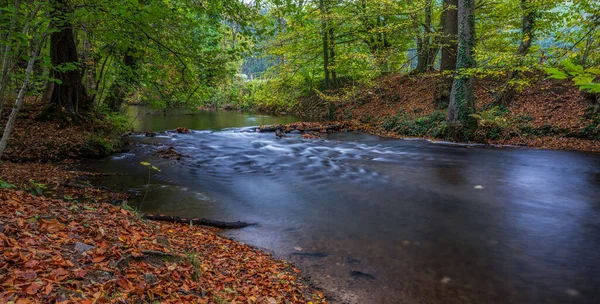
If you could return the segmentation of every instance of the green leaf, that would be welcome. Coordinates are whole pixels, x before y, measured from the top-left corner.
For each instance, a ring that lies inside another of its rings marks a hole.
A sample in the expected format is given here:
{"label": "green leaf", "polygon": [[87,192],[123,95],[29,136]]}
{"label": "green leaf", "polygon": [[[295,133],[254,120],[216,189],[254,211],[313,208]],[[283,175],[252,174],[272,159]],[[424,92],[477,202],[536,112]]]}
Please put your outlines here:
{"label": "green leaf", "polygon": [[595,78],[595,76],[581,75],[573,78],[573,80],[574,84],[578,86],[585,85],[591,83],[592,83]]}
{"label": "green leaf", "polygon": [[600,83],[589,83],[587,84],[581,85],[578,87],[582,90],[589,91],[587,92],[594,93],[600,93]]}
{"label": "green leaf", "polygon": [[0,179],[0,188],[5,189],[16,188],[16,186],[12,184]]}
{"label": "green leaf", "polygon": [[563,71],[556,68],[546,68],[545,70],[548,75],[549,73],[549,78],[558,79],[567,79],[568,77],[568,75],[564,72]]}
{"label": "green leaf", "polygon": [[565,68],[565,69],[569,75],[575,76],[584,72],[584,68],[580,65],[577,65],[568,60],[564,60],[566,61],[563,61],[563,65]]}
{"label": "green leaf", "polygon": [[587,73],[589,73],[595,75],[600,75],[600,67],[596,67],[598,68],[589,68],[584,71]]}
{"label": "green leaf", "polygon": [[151,166],[152,165],[148,162],[140,162],[141,165],[147,166]]}

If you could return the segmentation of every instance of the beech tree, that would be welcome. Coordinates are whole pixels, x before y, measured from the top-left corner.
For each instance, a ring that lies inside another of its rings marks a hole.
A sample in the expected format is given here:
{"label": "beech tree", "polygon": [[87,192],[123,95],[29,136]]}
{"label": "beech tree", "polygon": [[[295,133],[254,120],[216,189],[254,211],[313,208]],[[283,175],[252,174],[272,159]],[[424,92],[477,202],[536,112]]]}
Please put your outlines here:
{"label": "beech tree", "polygon": [[[2,33],[1,37],[4,44],[2,58],[2,72],[0,75],[0,108],[4,103],[5,92],[8,91],[9,83],[11,79],[20,79],[19,82],[18,92],[4,128],[0,140],[0,160],[6,148],[20,110],[23,104],[24,98],[28,90],[31,79],[34,77],[33,72],[34,64],[38,59],[39,51],[43,42],[49,33],[47,19],[37,18],[45,3],[41,2],[23,2],[16,0],[14,6],[2,7],[10,24],[7,32]],[[27,64],[25,69],[21,71],[17,63],[22,60],[26,60]]]}
{"label": "beech tree", "polygon": [[53,20],[52,26],[57,30],[51,35],[50,42],[50,56],[53,67],[51,76],[57,84],[52,86],[51,104],[42,115],[44,119],[58,117],[73,122],[80,122],[85,120],[85,116],[92,110],[92,103],[83,84],[83,78],[75,37],[74,30],[69,17],[72,13],[72,9],[70,3],[66,0],[52,0],[50,16]]}
{"label": "beech tree", "polygon": [[458,0],[458,48],[456,69],[457,73],[453,81],[448,110],[447,121],[448,135],[458,138],[465,128],[473,126],[474,120],[470,115],[475,112],[474,97],[474,77],[469,70],[475,66],[473,55],[473,50],[475,43],[475,0]]}
{"label": "beech tree", "polygon": [[534,38],[534,29],[536,16],[537,12],[536,7],[527,0],[521,0],[520,6],[522,10],[522,16],[521,37],[519,46],[516,53],[517,63],[517,67],[509,73],[506,87],[499,98],[500,103],[506,105],[511,102],[516,94],[516,89],[513,83],[519,76],[518,67],[523,64],[523,59],[528,53]]}
{"label": "beech tree", "polygon": [[446,108],[448,105],[453,80],[453,76],[457,61],[458,35],[458,12],[457,8],[458,4],[458,0],[444,0],[441,20],[442,26],[441,49],[440,71],[443,77],[438,82],[435,94],[435,104],[437,108]]}

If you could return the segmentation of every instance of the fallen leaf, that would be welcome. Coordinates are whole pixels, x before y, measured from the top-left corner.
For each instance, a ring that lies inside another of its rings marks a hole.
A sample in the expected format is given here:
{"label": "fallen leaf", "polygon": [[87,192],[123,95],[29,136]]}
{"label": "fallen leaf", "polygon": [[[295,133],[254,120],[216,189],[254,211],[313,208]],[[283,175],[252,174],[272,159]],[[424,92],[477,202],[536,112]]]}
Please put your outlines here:
{"label": "fallen leaf", "polygon": [[35,295],[42,286],[41,285],[37,283],[34,283],[30,285],[29,286],[25,291],[27,294],[31,295]]}

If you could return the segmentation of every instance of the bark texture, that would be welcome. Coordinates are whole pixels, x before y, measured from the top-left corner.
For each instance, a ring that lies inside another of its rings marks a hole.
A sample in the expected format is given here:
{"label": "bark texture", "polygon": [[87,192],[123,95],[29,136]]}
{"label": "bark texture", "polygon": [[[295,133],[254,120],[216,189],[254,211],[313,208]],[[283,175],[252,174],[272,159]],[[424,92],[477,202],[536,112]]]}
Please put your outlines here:
{"label": "bark texture", "polygon": [[441,56],[440,71],[452,71],[456,69],[457,53],[458,44],[457,46],[458,26],[458,0],[444,0],[443,15],[443,28],[442,45]]}
{"label": "bark texture", "polygon": [[508,76],[506,88],[498,99],[499,99],[500,104],[509,105],[513,100],[516,94],[516,88],[514,83],[519,77],[519,73],[518,68],[522,66],[524,62],[524,59],[530,49],[532,41],[534,37],[534,27],[536,11],[531,6],[528,2],[528,0],[521,0],[521,8],[523,12],[522,18],[521,39],[516,55],[517,61],[517,68],[511,71]]}
{"label": "bark texture", "polygon": [[[415,70],[416,72],[420,73],[432,70],[434,61],[437,54],[437,47],[432,36],[433,32],[432,27],[432,20],[433,0],[427,0],[424,10],[425,10],[425,19],[422,25],[423,29],[421,34],[417,36],[417,66]],[[418,32],[420,26],[419,22],[415,19],[415,27]]]}
{"label": "bark texture", "polygon": [[330,81],[329,60],[329,41],[328,20],[328,16],[327,16],[329,12],[326,5],[325,0],[320,0],[319,5],[322,16],[321,25],[323,61],[323,67],[325,79],[325,83],[324,86],[326,89],[330,89],[331,79]]}
{"label": "bark texture", "polygon": [[437,84],[435,95],[435,104],[436,108],[442,109],[448,106],[453,80],[453,72],[449,75],[445,74],[446,71],[455,71],[456,67],[457,57],[458,16],[458,12],[457,8],[458,4],[458,0],[444,0],[443,5],[443,9],[441,21],[442,26],[441,49],[441,54],[440,71],[443,75]]}
{"label": "bark texture", "polygon": [[457,63],[456,67],[458,74],[454,79],[450,96],[447,119],[449,136],[457,138],[464,128],[471,127],[474,123],[473,119],[470,115],[474,112],[474,78],[464,73],[466,70],[475,66],[472,52],[475,43],[474,10],[475,5],[474,0],[458,0],[458,48]]}
{"label": "bark texture", "polygon": [[30,77],[32,73],[33,68],[38,52],[39,47],[39,43],[36,43],[33,47],[31,54],[25,73],[25,78],[19,92],[13,108],[11,114],[10,114],[0,142],[0,160],[7,145],[10,136],[14,127],[14,124],[18,114],[22,106],[25,93],[29,84]]}
{"label": "bark texture", "polygon": [[[67,17],[71,12],[71,8],[66,0],[54,0],[52,16],[57,19],[53,24],[58,30],[51,35],[50,44],[50,53],[51,63],[55,68],[52,72],[52,77],[58,80],[54,87],[51,99],[51,105],[42,115],[43,119],[52,116],[57,116],[76,123],[82,122],[82,118],[92,110],[92,105],[82,81],[82,74],[81,69],[78,64],[79,59],[74,35],[73,28]],[[77,67],[70,69],[63,69],[68,64],[73,64]]]}

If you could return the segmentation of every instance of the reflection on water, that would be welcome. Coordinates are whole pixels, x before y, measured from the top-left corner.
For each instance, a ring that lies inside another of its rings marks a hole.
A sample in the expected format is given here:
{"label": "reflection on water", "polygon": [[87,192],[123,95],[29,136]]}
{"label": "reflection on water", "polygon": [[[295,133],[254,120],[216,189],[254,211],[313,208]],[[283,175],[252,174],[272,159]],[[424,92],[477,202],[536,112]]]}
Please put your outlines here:
{"label": "reflection on water", "polygon": [[292,116],[284,116],[276,117],[272,116],[251,114],[247,113],[230,111],[195,111],[180,109],[167,110],[166,114],[162,111],[149,109],[141,106],[128,106],[125,114],[133,120],[132,125],[133,130],[139,132],[172,130],[178,127],[185,127],[189,129],[200,130],[216,130],[235,127],[250,126],[269,124],[284,124],[299,121],[299,118]]}
{"label": "reflection on water", "polygon": [[[278,140],[273,134],[255,133],[243,128],[222,130],[230,121],[213,112],[215,124],[206,123],[202,128],[221,131],[196,132],[173,138],[140,138],[137,142],[170,145],[190,157],[179,163],[150,156],[159,146],[141,144],[125,155],[119,155],[91,164],[102,171],[135,173],[128,180],[121,178],[118,182],[143,187],[147,172],[138,162],[147,159],[163,170],[154,175],[150,194],[144,204],[145,211],[219,219],[257,222],[258,226],[227,232],[229,236],[274,252],[276,256],[294,261],[338,302],[363,303],[600,303],[600,155],[558,151],[453,147],[414,141],[389,140],[362,134],[346,133],[331,135],[326,139],[309,140],[293,134]],[[152,130],[169,129],[178,126],[194,127],[177,117],[178,121],[160,122],[153,117]],[[236,126],[254,124],[250,114]]]}

